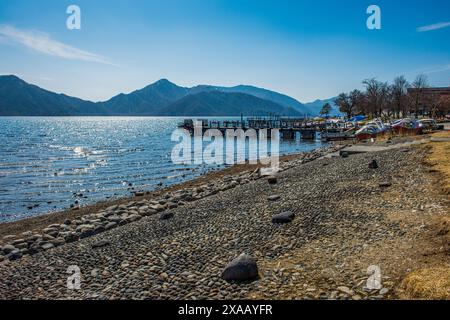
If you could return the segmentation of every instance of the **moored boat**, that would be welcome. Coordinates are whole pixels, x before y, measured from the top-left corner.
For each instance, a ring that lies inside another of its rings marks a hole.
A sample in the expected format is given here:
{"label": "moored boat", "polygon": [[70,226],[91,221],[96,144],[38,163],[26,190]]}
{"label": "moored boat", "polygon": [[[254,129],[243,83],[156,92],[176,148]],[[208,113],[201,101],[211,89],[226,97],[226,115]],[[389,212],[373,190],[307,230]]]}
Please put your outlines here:
{"label": "moored boat", "polygon": [[389,128],[382,121],[378,119],[375,120],[370,122],[357,131],[355,135],[358,140],[368,140],[376,137],[387,132]]}
{"label": "moored boat", "polygon": [[412,135],[421,134],[422,132],[422,127],[419,122],[413,119],[407,118],[403,119],[398,120],[391,125],[392,129],[396,134],[407,135]]}

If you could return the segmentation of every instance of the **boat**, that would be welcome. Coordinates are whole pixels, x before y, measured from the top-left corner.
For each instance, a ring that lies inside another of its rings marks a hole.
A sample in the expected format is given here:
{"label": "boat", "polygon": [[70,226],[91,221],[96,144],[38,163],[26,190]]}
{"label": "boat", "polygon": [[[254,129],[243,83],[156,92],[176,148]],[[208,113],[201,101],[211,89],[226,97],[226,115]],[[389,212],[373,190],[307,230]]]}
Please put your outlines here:
{"label": "boat", "polygon": [[380,135],[385,133],[389,130],[389,126],[385,124],[379,119],[375,119],[365,125],[355,133],[356,138],[359,140],[366,140],[373,139]]}
{"label": "boat", "polygon": [[398,120],[391,125],[393,131],[398,134],[407,135],[414,135],[421,134],[423,131],[423,126],[421,126],[419,122],[414,119],[406,118]]}
{"label": "boat", "polygon": [[440,130],[440,126],[438,125],[436,120],[432,119],[422,119],[418,121],[419,125],[422,129],[423,132],[428,132]]}
{"label": "boat", "polygon": [[351,139],[355,139],[356,124],[351,122],[346,122],[340,119],[327,119],[325,130],[321,130],[321,140],[325,142],[330,141],[342,141]]}

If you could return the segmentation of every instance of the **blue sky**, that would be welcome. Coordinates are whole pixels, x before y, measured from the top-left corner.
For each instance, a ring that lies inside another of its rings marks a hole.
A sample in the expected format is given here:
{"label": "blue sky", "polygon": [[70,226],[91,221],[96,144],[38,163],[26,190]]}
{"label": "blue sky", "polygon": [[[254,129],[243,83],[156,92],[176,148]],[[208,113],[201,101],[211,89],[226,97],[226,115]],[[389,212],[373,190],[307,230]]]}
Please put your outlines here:
{"label": "blue sky", "polygon": [[[437,86],[450,86],[450,0],[411,1],[319,0],[312,1],[292,0],[73,0],[0,0],[0,74],[15,74],[46,89],[96,101],[107,99],[116,94],[141,88],[161,78],[166,78],[182,86],[202,84],[227,85],[250,84],[285,93],[304,102],[335,96],[339,93],[361,87],[361,80],[371,77],[390,82],[396,75],[404,75],[411,80],[419,73],[426,73],[431,84]],[[76,3],[81,9],[81,30],[67,30],[66,25],[66,7]],[[381,8],[382,30],[368,30],[366,8],[374,3]]]}

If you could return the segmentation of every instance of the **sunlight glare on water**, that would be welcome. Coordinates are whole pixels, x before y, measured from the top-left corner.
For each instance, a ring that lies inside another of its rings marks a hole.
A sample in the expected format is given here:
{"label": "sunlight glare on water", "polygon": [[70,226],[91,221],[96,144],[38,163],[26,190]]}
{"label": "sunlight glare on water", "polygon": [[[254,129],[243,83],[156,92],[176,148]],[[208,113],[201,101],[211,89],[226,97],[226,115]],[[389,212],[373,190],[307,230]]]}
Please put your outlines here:
{"label": "sunlight glare on water", "polygon": [[[182,118],[118,117],[1,117],[0,122],[0,134],[2,141],[0,148],[0,222],[17,220],[49,212],[68,208],[77,202],[82,205],[113,198],[128,196],[135,190],[150,190],[179,183],[196,177],[210,170],[220,168],[216,165],[176,165],[171,162],[171,150],[177,143],[171,141],[171,135]],[[323,145],[319,142],[282,141],[280,145],[280,154],[286,154],[311,150]]]}

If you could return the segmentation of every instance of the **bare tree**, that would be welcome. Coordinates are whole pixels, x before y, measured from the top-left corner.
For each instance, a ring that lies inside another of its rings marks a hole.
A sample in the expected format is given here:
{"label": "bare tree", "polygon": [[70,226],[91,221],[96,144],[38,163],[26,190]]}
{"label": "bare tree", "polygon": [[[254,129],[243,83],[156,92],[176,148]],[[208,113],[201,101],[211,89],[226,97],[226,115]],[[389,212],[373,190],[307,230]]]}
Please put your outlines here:
{"label": "bare tree", "polygon": [[339,105],[339,110],[344,113],[347,114],[348,117],[351,117],[353,114],[352,106],[349,95],[345,93],[341,93],[335,100],[334,102],[338,107]]}
{"label": "bare tree", "polygon": [[401,113],[403,117],[406,115],[408,106],[408,89],[410,85],[404,76],[399,76],[394,79],[394,82],[391,87],[393,110],[396,118],[399,118]]}
{"label": "bare tree", "polygon": [[382,82],[374,78],[363,80],[365,91],[354,90],[349,93],[342,93],[335,99],[335,104],[339,106],[341,112],[345,113],[350,117],[359,113],[374,117],[394,117],[398,118],[413,112],[417,115],[422,111],[434,116],[443,114],[443,112],[448,112],[447,106],[449,102],[447,98],[441,99],[439,94],[428,94],[425,89],[429,87],[426,75],[419,75],[411,85],[404,76],[396,77],[391,85],[387,82]]}
{"label": "bare tree", "polygon": [[365,95],[359,90],[354,90],[349,93],[342,93],[335,99],[334,103],[339,106],[339,110],[347,115],[349,118],[359,113],[365,113]]}
{"label": "bare tree", "polygon": [[446,116],[450,114],[450,96],[446,95],[448,96],[441,96],[437,104],[437,109],[436,116],[440,117],[441,118]]}
{"label": "bare tree", "polygon": [[426,111],[428,116],[434,118],[437,116],[439,109],[440,96],[438,94],[434,93],[429,93],[431,94],[427,94],[425,101],[427,109]]}
{"label": "bare tree", "polygon": [[363,112],[365,108],[366,102],[365,95],[359,90],[356,89],[349,93],[350,103],[352,107],[353,115]]}
{"label": "bare tree", "polygon": [[328,103],[326,103],[322,108],[320,112],[320,115],[323,116],[323,115],[327,118],[328,118],[330,113],[331,113],[332,109],[331,105]]}
{"label": "bare tree", "polygon": [[440,96],[436,95],[432,95],[431,98],[430,104],[432,109],[431,108],[432,117],[435,118],[443,118],[448,115],[450,115],[450,96],[446,96],[444,95]]}
{"label": "bare tree", "polygon": [[419,107],[424,95],[423,93],[424,89],[428,87],[429,86],[427,76],[423,74],[419,75],[418,75],[412,84],[412,88],[414,89],[412,95],[412,100],[414,104],[413,107],[414,112],[417,116],[419,112]]}
{"label": "bare tree", "polygon": [[381,83],[380,81],[379,86],[379,92],[378,101],[379,105],[378,109],[378,113],[380,117],[383,116],[383,113],[390,117],[392,116],[393,107],[392,100],[392,93],[391,88],[387,82]]}
{"label": "bare tree", "polygon": [[371,116],[375,117],[379,115],[381,115],[380,109],[382,109],[381,102],[381,89],[382,83],[378,81],[374,78],[370,78],[372,79],[367,79],[363,81],[363,83],[366,88],[367,111]]}

